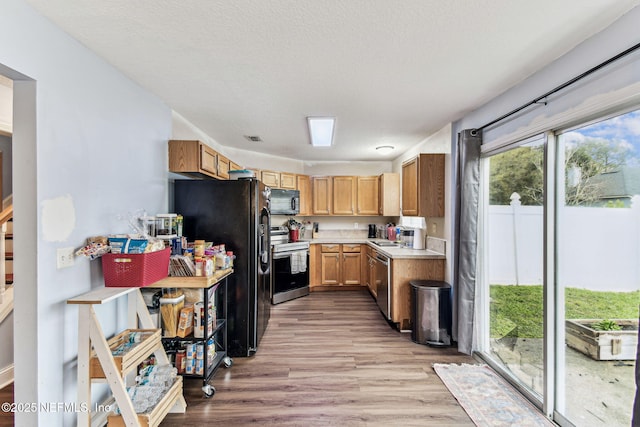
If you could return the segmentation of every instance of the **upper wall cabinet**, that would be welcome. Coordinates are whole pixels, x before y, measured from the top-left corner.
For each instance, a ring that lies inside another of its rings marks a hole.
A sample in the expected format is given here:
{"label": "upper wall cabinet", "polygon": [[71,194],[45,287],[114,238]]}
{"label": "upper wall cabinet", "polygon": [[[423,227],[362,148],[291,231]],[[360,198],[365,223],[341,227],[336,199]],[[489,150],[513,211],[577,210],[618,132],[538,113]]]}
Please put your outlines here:
{"label": "upper wall cabinet", "polygon": [[397,173],[383,173],[378,178],[378,203],[379,205],[378,214],[384,216],[400,216],[400,175]]}
{"label": "upper wall cabinet", "polygon": [[267,186],[273,188],[280,188],[280,173],[266,170],[262,170],[260,174],[262,182]]}
{"label": "upper wall cabinet", "polygon": [[377,176],[357,176],[357,206],[356,213],[359,215],[378,215],[379,207],[379,188],[378,190],[379,181]]}
{"label": "upper wall cabinet", "polygon": [[297,186],[296,175],[291,173],[287,173],[281,172],[280,175],[280,188],[285,189],[293,190],[297,189]]}
{"label": "upper wall cabinet", "polygon": [[356,177],[352,176],[333,176],[333,182],[332,213],[335,215],[354,215],[357,195],[357,184]]}
{"label": "upper wall cabinet", "polygon": [[229,179],[229,170],[231,170],[230,165],[231,161],[227,158],[218,153],[217,156],[217,176],[222,179],[227,180]]}
{"label": "upper wall cabinet", "polygon": [[444,217],[444,178],[445,154],[420,154],[420,155],[402,164],[402,215],[407,216],[438,217]]}
{"label": "upper wall cabinet", "polygon": [[313,196],[312,211],[313,215],[328,215],[332,214],[332,178],[328,176],[324,176],[320,177],[312,177],[312,198]]}
{"label": "upper wall cabinet", "polygon": [[312,194],[311,181],[309,176],[305,175],[297,175],[296,177],[297,183],[296,187],[300,194],[300,208],[299,215],[303,216],[307,216],[312,215],[312,205],[313,203],[312,198]]}
{"label": "upper wall cabinet", "polygon": [[331,177],[312,177],[312,188],[313,200],[312,215],[369,216],[378,216],[379,206],[378,176],[333,176]]}
{"label": "upper wall cabinet", "polygon": [[169,155],[169,171],[198,177],[209,177],[218,178],[218,153],[207,145],[197,140],[170,140],[168,145]]}
{"label": "upper wall cabinet", "polygon": [[273,188],[294,190],[298,188],[297,187],[296,174],[290,173],[270,171],[268,170],[262,170],[259,176],[262,182],[266,185]]}
{"label": "upper wall cabinet", "polygon": [[235,163],[206,144],[197,140],[170,140],[168,144],[169,162],[169,171],[198,178],[209,177],[225,180],[229,180],[229,171],[242,169],[241,166]]}

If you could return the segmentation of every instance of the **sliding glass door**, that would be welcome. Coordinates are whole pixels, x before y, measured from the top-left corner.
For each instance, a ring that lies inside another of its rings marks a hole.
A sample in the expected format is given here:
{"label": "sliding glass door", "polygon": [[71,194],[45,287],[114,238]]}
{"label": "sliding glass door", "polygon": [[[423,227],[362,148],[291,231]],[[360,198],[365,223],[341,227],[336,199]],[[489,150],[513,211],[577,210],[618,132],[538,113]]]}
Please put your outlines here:
{"label": "sliding glass door", "polygon": [[635,389],[634,376],[640,291],[640,133],[640,112],[636,111],[560,133],[558,137],[557,234],[557,289],[560,296],[556,312],[558,320],[558,336],[563,344],[557,358],[558,374],[557,411],[575,425],[630,426]]}
{"label": "sliding glass door", "polygon": [[505,151],[487,156],[483,159],[483,171],[486,183],[483,194],[485,214],[483,220],[484,292],[487,309],[485,316],[490,327],[486,331],[485,350],[494,362],[520,385],[540,400],[543,393],[544,378],[543,337],[543,224],[545,139],[541,137],[519,143]]}
{"label": "sliding glass door", "polygon": [[479,265],[480,293],[478,316],[481,327],[480,354],[533,402],[562,425],[593,426],[630,426],[635,387],[634,376],[640,296],[640,114],[639,110],[501,147],[493,152],[485,150],[482,161],[483,174]]}

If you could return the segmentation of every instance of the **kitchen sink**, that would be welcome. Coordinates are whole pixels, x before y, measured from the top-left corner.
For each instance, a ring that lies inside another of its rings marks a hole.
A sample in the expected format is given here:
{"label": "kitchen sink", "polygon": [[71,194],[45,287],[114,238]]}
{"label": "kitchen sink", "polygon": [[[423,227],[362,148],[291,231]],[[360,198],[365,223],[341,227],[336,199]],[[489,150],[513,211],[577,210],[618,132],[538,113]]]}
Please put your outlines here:
{"label": "kitchen sink", "polygon": [[372,243],[380,247],[394,247],[399,245],[395,242],[391,241],[373,241]]}

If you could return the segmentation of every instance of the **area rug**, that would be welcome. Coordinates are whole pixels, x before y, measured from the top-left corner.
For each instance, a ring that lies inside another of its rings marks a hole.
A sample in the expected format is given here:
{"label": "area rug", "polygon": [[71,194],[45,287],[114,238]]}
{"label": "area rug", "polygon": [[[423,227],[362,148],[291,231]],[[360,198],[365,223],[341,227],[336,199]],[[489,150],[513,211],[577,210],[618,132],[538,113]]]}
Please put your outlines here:
{"label": "area rug", "polygon": [[433,364],[434,370],[477,426],[555,426],[509,384],[489,367],[485,365],[455,364]]}

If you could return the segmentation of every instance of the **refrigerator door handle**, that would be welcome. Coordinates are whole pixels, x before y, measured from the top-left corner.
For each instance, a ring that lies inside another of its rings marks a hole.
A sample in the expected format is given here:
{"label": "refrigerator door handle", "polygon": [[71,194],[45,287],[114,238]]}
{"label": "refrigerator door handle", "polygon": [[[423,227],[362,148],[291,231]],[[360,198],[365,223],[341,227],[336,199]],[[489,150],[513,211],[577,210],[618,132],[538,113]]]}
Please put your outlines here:
{"label": "refrigerator door handle", "polygon": [[270,226],[270,221],[269,214],[267,209],[263,209],[261,215],[259,227],[259,243],[258,254],[260,261],[260,266],[261,272],[265,275],[269,273],[270,269],[270,255],[269,251],[270,247],[268,230]]}

